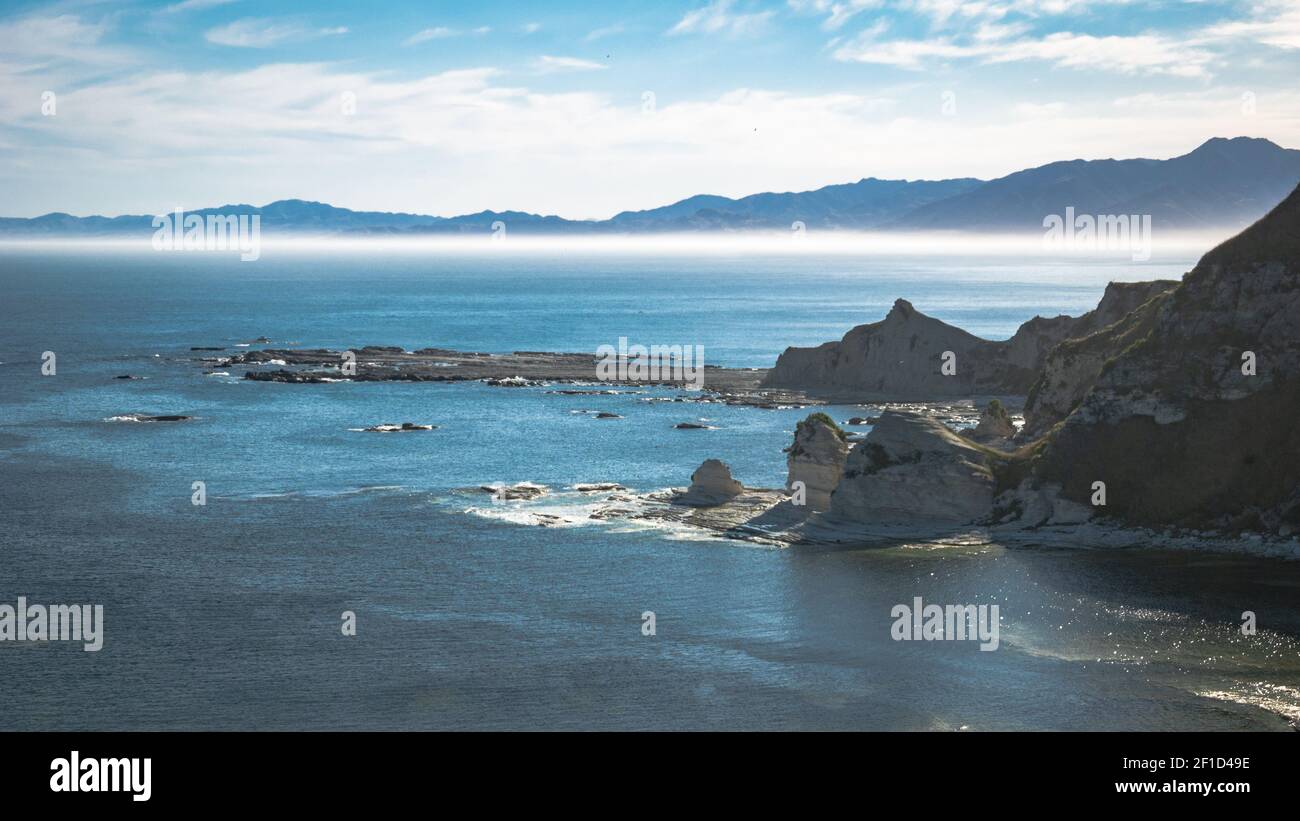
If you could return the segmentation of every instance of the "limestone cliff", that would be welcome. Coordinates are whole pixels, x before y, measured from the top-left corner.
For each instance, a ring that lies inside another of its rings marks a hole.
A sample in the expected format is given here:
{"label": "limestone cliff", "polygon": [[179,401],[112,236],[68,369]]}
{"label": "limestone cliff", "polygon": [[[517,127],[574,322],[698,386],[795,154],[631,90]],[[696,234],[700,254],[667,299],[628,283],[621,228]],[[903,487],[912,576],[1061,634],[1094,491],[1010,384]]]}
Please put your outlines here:
{"label": "limestone cliff", "polygon": [[[1141,283],[1110,283],[1098,308],[1079,317],[1034,318],[1023,324],[1009,341],[987,341],[918,311],[908,302],[900,298],[882,321],[852,328],[839,342],[828,342],[814,348],[787,348],[764,380],[764,387],[797,389],[828,398],[850,401],[923,401],[977,395],[1024,395],[1031,388],[1048,353],[1063,340],[1088,335],[1113,323],[1156,294],[1174,288],[1175,282],[1158,281]],[[944,373],[944,352],[953,353],[951,373]]]}

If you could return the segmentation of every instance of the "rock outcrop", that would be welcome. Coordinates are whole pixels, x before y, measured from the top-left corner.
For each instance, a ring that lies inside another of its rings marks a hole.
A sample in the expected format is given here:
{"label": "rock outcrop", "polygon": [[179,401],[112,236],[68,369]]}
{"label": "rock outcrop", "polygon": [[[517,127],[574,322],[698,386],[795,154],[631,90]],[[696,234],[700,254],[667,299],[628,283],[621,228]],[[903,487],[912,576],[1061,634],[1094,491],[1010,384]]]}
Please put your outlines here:
{"label": "rock outcrop", "polygon": [[830,515],[852,521],[878,523],[906,523],[929,522],[961,524],[983,519],[991,512],[995,485],[990,451],[961,437],[935,419],[913,413],[885,411],[865,440],[855,445],[849,453],[842,478],[832,496]]}
{"label": "rock outcrop", "polygon": [[681,504],[700,506],[718,505],[738,496],[745,491],[743,485],[732,477],[729,466],[718,459],[708,459],[692,474],[690,488],[675,501]]}
{"label": "rock outcrop", "polygon": [[976,427],[965,433],[972,440],[980,443],[999,447],[1010,441],[1016,434],[1016,429],[1009,414],[1000,401],[994,399],[987,404],[981,414]]}
{"label": "rock outcrop", "polygon": [[[1264,219],[1206,254],[1175,290],[1148,304],[1096,338],[1079,342],[1091,358],[1085,367],[1076,359],[1072,375],[1078,384],[1044,386],[1034,401],[1058,414],[1069,403],[1074,409],[1033,448],[1032,473],[1036,485],[1058,484],[1063,497],[1085,505],[1093,497],[1095,482],[1105,483],[1106,513],[1132,523],[1281,531],[1300,522],[1300,426],[1295,425],[1300,399],[1300,189],[1296,190]],[[1061,371],[1043,378],[1070,381]]]}
{"label": "rock outcrop", "polygon": [[[824,511],[829,509],[831,495],[841,478],[849,449],[845,435],[828,415],[814,412],[796,426],[793,444],[786,449],[788,474],[786,488],[793,491],[796,498],[801,498],[806,511]],[[803,485],[798,489],[797,482]]]}
{"label": "rock outcrop", "polygon": [[[829,342],[814,348],[787,348],[762,383],[764,387],[795,389],[826,398],[842,401],[927,401],[958,397],[1026,394],[1035,382],[1044,359],[1053,348],[1066,339],[1086,336],[1119,320],[1154,295],[1172,289],[1177,283],[1170,281],[1109,284],[1098,308],[1079,317],[1036,317],[1023,324],[1009,341],[987,341],[918,311],[907,300],[898,299],[883,321],[852,328],[839,342]],[[944,373],[945,355],[952,352],[950,373]]]}

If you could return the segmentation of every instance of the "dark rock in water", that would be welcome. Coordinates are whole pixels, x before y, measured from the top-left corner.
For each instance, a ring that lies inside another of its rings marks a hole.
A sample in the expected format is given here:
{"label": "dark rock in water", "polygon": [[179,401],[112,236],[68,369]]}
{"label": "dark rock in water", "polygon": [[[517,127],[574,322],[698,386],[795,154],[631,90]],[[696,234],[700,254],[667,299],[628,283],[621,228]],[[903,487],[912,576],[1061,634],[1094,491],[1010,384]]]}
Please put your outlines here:
{"label": "dark rock in water", "polygon": [[247,371],[243,374],[245,379],[260,381],[271,381],[295,384],[313,384],[324,383],[338,380],[307,373],[281,369],[273,371]]}
{"label": "dark rock in water", "polygon": [[207,346],[193,346],[189,349],[192,351],[221,351],[226,349],[223,347]]}
{"label": "dark rock in water", "polygon": [[697,429],[709,429],[709,426],[706,425],[688,422],[683,422],[675,425],[674,429],[688,429],[692,430]]}
{"label": "dark rock in water", "polygon": [[113,377],[114,379],[121,380],[138,380],[144,378],[129,374],[124,374]]}
{"label": "dark rock in water", "polygon": [[598,412],[594,418],[599,419],[618,419],[623,418],[622,416],[609,412]]}
{"label": "dark rock in water", "polygon": [[547,486],[526,482],[521,482],[514,485],[483,485],[478,489],[490,494],[497,500],[530,500],[545,495],[548,491]]}
{"label": "dark rock in water", "polygon": [[602,483],[591,483],[579,484],[572,486],[575,491],[586,493],[595,492],[607,492],[624,491],[628,489],[619,483],[611,482],[606,482]]}
{"label": "dark rock in water", "polygon": [[264,336],[261,336],[256,339],[252,341],[252,344],[269,344],[272,340]]}
{"label": "dark rock in water", "polygon": [[367,432],[397,432],[428,431],[436,429],[436,425],[417,424],[410,422],[404,422],[399,425],[391,423],[383,423],[362,429]]}
{"label": "dark rock in water", "polygon": [[136,414],[125,414],[111,418],[116,421],[155,422],[179,422],[192,420],[194,417],[186,415],[151,415],[135,413]]}

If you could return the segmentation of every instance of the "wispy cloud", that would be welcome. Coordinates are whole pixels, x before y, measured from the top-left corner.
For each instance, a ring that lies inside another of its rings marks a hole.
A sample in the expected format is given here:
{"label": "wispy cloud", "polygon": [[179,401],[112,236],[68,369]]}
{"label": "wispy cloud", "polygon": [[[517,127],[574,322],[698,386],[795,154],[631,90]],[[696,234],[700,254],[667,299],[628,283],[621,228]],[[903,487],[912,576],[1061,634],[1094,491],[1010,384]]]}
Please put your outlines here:
{"label": "wispy cloud", "polygon": [[1040,61],[1056,66],[1131,74],[1161,74],[1184,77],[1205,77],[1215,55],[1181,40],[1154,34],[1097,36],[1062,31],[1039,37],[1016,37],[1024,31],[1024,27],[984,25],[971,36],[960,40],[949,38],[879,40],[880,29],[873,29],[837,48],[833,55],[838,60],[891,66],[918,71],[936,60],[972,60],[987,64]]}
{"label": "wispy cloud", "polygon": [[62,61],[99,65],[121,64],[129,59],[124,51],[103,45],[102,41],[112,26],[106,18],[92,23],[72,13],[53,16],[30,16],[0,22],[0,43],[4,44],[0,57],[0,65],[19,66],[25,71]]}
{"label": "wispy cloud", "polygon": [[305,40],[323,36],[341,35],[349,32],[347,27],[311,28],[301,23],[260,18],[243,18],[207,31],[204,36],[210,42],[221,45],[246,48],[265,48],[288,42]]}
{"label": "wispy cloud", "polygon": [[406,39],[402,44],[408,46],[439,39],[445,39],[469,35],[484,35],[491,32],[491,26],[482,26],[471,29],[458,29],[442,26],[437,26],[424,29]]}
{"label": "wispy cloud", "polygon": [[159,13],[166,14],[174,14],[201,10],[230,4],[238,0],[183,0],[179,2],[167,6],[161,9]]}
{"label": "wispy cloud", "polygon": [[775,13],[770,10],[751,12],[734,12],[735,0],[713,0],[709,4],[686,13],[667,33],[673,35],[692,33],[699,34],[721,34],[738,35],[753,32],[763,27]]}
{"label": "wispy cloud", "polygon": [[822,28],[831,31],[839,30],[843,25],[862,12],[881,6],[883,0],[788,0],[789,7],[797,13],[809,13],[824,16]]}
{"label": "wispy cloud", "polygon": [[533,66],[539,73],[602,70],[608,68],[605,64],[580,58],[561,56],[542,55],[534,61]]}
{"label": "wispy cloud", "polygon": [[627,28],[621,23],[615,23],[610,25],[597,28],[592,30],[585,36],[584,40],[591,42],[610,36],[616,35],[624,32]]}

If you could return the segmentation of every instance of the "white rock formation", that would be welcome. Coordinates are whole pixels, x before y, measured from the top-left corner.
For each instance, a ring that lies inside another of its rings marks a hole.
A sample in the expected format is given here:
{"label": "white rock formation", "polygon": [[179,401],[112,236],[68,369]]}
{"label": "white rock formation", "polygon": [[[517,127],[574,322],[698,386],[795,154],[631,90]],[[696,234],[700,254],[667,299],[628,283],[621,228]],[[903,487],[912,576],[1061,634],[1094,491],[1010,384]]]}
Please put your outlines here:
{"label": "white rock formation", "polygon": [[692,475],[690,488],[676,500],[682,504],[702,506],[721,504],[740,495],[744,490],[743,484],[732,478],[729,465],[716,459],[707,459]]}
{"label": "white rock formation", "polygon": [[[804,500],[803,510],[808,512],[829,510],[831,495],[841,478],[849,449],[844,433],[825,414],[814,413],[797,425],[792,446],[786,449],[788,474],[786,488],[794,493],[794,498]],[[797,482],[803,483],[802,491],[798,490]]]}
{"label": "white rock formation", "polygon": [[843,476],[831,499],[831,515],[859,522],[886,523],[910,523],[919,521],[953,523],[967,523],[986,517],[991,510],[995,485],[986,451],[948,429],[939,421],[917,414],[886,410],[865,440],[855,445],[848,455]]}

